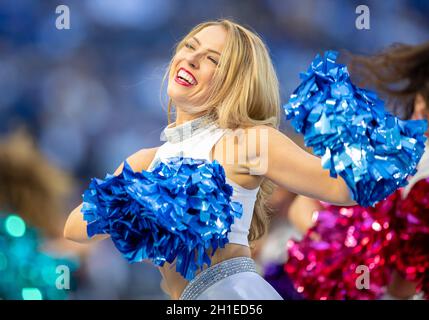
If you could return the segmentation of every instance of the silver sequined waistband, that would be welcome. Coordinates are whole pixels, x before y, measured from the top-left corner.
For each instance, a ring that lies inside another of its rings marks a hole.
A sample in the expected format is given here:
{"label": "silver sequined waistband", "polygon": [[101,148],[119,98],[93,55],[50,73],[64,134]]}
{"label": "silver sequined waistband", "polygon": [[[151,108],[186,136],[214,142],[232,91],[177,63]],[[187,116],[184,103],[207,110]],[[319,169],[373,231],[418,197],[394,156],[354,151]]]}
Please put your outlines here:
{"label": "silver sequined waistband", "polygon": [[199,296],[204,291],[215,283],[227,277],[237,273],[246,272],[253,272],[257,273],[256,265],[253,259],[246,257],[235,257],[237,258],[232,258],[211,266],[200,273],[193,279],[188,283],[180,297],[179,300],[193,300]]}

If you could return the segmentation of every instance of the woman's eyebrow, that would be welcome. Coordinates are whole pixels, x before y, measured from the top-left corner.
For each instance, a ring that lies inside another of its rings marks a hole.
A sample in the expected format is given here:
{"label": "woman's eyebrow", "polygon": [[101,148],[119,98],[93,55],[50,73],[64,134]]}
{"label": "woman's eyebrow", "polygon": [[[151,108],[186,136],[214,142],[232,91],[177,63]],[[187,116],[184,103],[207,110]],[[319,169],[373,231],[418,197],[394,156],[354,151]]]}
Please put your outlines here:
{"label": "woman's eyebrow", "polygon": [[[219,55],[219,56],[221,55],[218,51],[211,49],[207,49],[208,51]],[[197,45],[201,45],[201,43],[195,36],[191,37],[199,44]]]}

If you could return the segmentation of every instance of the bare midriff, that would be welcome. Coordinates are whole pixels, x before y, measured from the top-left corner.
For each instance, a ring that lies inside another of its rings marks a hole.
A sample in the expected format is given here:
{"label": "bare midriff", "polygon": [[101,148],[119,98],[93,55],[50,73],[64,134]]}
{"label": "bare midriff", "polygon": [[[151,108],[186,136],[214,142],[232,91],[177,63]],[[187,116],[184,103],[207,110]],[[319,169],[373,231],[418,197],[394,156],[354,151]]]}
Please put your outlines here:
{"label": "bare midriff", "polygon": [[[171,300],[178,300],[183,291],[188,283],[189,283],[180,273],[176,272],[176,266],[174,262],[171,264],[165,263],[163,267],[158,267],[162,275],[164,283],[164,288],[170,296]],[[212,266],[226,260],[237,257],[251,257],[251,251],[249,247],[237,244],[228,243],[224,248],[219,248],[211,258],[211,264]],[[204,269],[208,268],[204,265]],[[200,269],[197,274],[201,272]]]}

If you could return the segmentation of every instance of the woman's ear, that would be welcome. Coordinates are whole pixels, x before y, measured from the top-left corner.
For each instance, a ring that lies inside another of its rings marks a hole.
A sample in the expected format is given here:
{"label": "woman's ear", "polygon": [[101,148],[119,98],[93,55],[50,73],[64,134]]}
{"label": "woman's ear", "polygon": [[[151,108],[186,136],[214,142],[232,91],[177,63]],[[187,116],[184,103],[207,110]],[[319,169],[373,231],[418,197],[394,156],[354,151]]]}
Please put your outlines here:
{"label": "woman's ear", "polygon": [[422,95],[417,93],[414,104],[414,110],[411,119],[416,120],[422,119],[426,119],[428,116],[428,110],[429,106],[427,106],[425,101]]}

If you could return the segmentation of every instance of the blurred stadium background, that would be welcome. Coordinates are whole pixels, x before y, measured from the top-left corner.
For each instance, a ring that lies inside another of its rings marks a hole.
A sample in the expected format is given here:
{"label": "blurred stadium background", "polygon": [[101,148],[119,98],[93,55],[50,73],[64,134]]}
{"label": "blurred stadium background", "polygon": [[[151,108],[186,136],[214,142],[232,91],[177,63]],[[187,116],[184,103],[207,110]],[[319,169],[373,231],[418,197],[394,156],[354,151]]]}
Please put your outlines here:
{"label": "blurred stadium background", "polygon": [[[81,201],[81,194],[92,177],[103,177],[107,172],[111,173],[127,156],[142,148],[160,145],[159,135],[167,123],[165,91],[161,91],[161,79],[171,56],[174,44],[195,25],[203,21],[220,18],[229,18],[252,28],[261,35],[269,47],[280,80],[283,103],[299,82],[298,73],[306,69],[315,54],[328,49],[347,50],[353,53],[371,54],[395,42],[414,44],[429,40],[429,1],[408,0],[374,1],[294,0],[236,1],[218,0],[205,1],[191,0],[125,0],[55,1],[15,0],[0,2],[0,137],[6,141],[19,129],[24,130],[34,143],[36,149],[51,165],[70,177],[73,181],[62,207],[57,213],[60,221],[65,221],[66,215]],[[63,246],[80,259],[80,271],[76,274],[77,284],[68,297],[72,299],[169,299],[160,288],[161,277],[156,269],[146,264],[129,265],[114,249],[109,241],[98,243],[89,249],[65,244],[59,240],[53,243],[53,251],[64,252]],[[370,7],[370,30],[358,30],[355,26],[355,9],[360,3]],[[70,8],[70,30],[59,30],[55,27],[56,7],[63,4]],[[28,148],[28,144],[15,142],[23,148]],[[31,154],[24,157],[31,163]],[[63,230],[60,222],[57,230]],[[44,229],[43,224],[35,226]]]}

